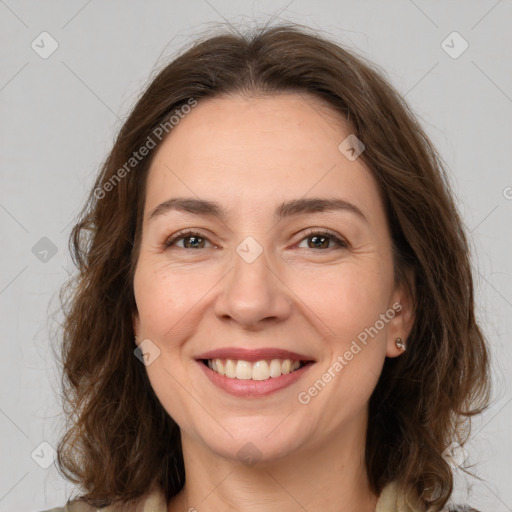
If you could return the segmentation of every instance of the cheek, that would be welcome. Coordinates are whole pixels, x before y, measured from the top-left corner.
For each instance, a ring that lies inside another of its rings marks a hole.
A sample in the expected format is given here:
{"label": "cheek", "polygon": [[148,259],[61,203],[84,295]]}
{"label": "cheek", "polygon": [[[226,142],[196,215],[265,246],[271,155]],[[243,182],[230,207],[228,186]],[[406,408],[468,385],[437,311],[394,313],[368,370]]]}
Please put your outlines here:
{"label": "cheek", "polygon": [[314,276],[306,273],[293,273],[294,282],[290,286],[305,305],[313,312],[323,325],[321,329],[333,344],[343,344],[367,327],[374,324],[380,314],[385,313],[392,285],[392,277],[389,270],[380,262],[376,259],[369,259],[364,262],[347,262],[343,264],[315,271]]}
{"label": "cheek", "polygon": [[[322,343],[328,353],[319,370],[319,374],[309,380],[304,388],[302,398],[310,400],[312,414],[322,419],[323,428],[329,432],[334,431],[340,423],[356,415],[369,399],[378,381],[385,357],[386,345],[385,341],[386,327],[377,331],[371,330],[387,310],[390,287],[393,282],[385,269],[380,267],[378,262],[370,265],[348,264],[315,279],[317,286],[309,287],[308,304],[320,320],[317,324],[325,334]],[[306,293],[305,287],[301,293]]]}
{"label": "cheek", "polygon": [[203,278],[188,272],[172,271],[160,265],[152,265],[148,262],[142,261],[137,269],[134,278],[134,289],[140,325],[146,336],[159,338],[168,333],[176,326],[185,319],[188,312],[197,304],[205,293],[203,289],[205,285]]}
{"label": "cheek", "polygon": [[219,279],[214,270],[197,267],[193,269],[190,265],[174,266],[161,262],[161,256],[157,257],[148,256],[141,259],[134,276],[134,290],[139,320],[141,335],[168,344],[171,338],[178,338],[185,335],[197,322],[196,311],[202,308],[203,303],[208,300],[208,293],[212,291]]}

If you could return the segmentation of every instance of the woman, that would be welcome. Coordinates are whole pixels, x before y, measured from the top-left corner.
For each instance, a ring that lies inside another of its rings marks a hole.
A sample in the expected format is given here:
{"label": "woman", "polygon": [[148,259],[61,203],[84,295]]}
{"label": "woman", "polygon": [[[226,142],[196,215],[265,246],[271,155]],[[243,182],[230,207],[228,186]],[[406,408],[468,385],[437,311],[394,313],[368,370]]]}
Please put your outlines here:
{"label": "woman", "polygon": [[452,467],[465,467],[464,449],[470,418],[486,409],[490,394],[488,348],[474,315],[473,285],[466,238],[440,159],[409,108],[374,66],[338,45],[302,27],[284,24],[247,37],[226,33],[201,40],[164,68],[145,91],[123,126],[71,238],[79,275],[69,295],[63,349],[63,383],[70,426],[58,446],[58,465],[64,475],[84,491],[64,510],[245,511],[440,511],[447,504],[453,489]]}

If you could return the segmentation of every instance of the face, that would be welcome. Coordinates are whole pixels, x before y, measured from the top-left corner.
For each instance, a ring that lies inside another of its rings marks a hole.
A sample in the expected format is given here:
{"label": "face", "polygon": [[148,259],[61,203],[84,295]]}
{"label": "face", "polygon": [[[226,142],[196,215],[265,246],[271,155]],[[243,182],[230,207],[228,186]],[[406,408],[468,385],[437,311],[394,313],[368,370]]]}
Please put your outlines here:
{"label": "face", "polygon": [[377,382],[385,357],[396,357],[401,353],[394,343],[397,336],[406,339],[412,321],[405,291],[394,286],[391,238],[375,180],[360,158],[350,160],[338,147],[351,132],[341,117],[313,97],[291,93],[262,98],[223,97],[203,100],[176,125],[155,156],[148,176],[141,247],[133,283],[137,308],[133,321],[136,336],[150,354],[146,368],[157,397],[187,438],[222,457],[234,459],[252,442],[261,460],[272,460],[317,447],[348,432],[352,425],[364,429],[368,400]]}

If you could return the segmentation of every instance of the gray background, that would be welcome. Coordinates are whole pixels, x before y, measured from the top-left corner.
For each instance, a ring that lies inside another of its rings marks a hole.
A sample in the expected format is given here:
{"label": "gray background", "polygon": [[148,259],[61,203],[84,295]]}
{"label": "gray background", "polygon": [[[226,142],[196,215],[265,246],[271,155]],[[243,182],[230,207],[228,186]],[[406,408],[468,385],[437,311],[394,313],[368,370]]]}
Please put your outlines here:
{"label": "gray background", "polygon": [[[187,2],[145,1],[29,1],[0,0],[0,122],[1,158],[0,219],[2,238],[0,257],[0,305],[2,325],[0,428],[0,511],[33,511],[64,504],[73,487],[59,476],[52,461],[52,447],[56,445],[62,423],[59,401],[59,377],[50,342],[59,323],[58,290],[73,269],[66,245],[71,226],[123,120],[156,67],[161,67],[184,45],[205,29],[213,29],[225,19],[241,29],[273,16],[279,21],[295,21],[323,31],[377,63],[414,109],[449,168],[455,193],[473,245],[478,315],[491,344],[495,382],[493,406],[473,423],[474,440],[466,447],[469,462],[482,481],[467,477],[457,468],[455,497],[464,502],[470,491],[472,505],[486,512],[512,511],[510,426],[512,422],[511,361],[512,276],[510,242],[512,214],[512,178],[510,167],[512,124],[512,4],[511,0],[453,1],[398,0],[390,1],[255,1],[192,0]],[[52,41],[41,32],[47,31],[59,46],[49,57]],[[449,35],[456,30],[469,46],[461,55],[463,39]]]}

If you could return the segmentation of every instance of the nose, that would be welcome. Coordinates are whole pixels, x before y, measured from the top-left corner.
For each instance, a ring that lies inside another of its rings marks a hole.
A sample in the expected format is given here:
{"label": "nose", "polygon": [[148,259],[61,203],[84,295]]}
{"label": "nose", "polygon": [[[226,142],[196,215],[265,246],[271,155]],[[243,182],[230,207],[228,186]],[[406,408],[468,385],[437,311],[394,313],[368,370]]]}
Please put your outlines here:
{"label": "nose", "polygon": [[233,259],[233,268],[221,282],[223,287],[216,300],[215,307],[215,312],[218,318],[238,324],[245,329],[252,330],[258,330],[271,323],[277,323],[283,321],[290,316],[292,309],[292,292],[283,281],[279,275],[275,265],[271,265],[264,250],[254,261],[249,262],[235,252]]}

